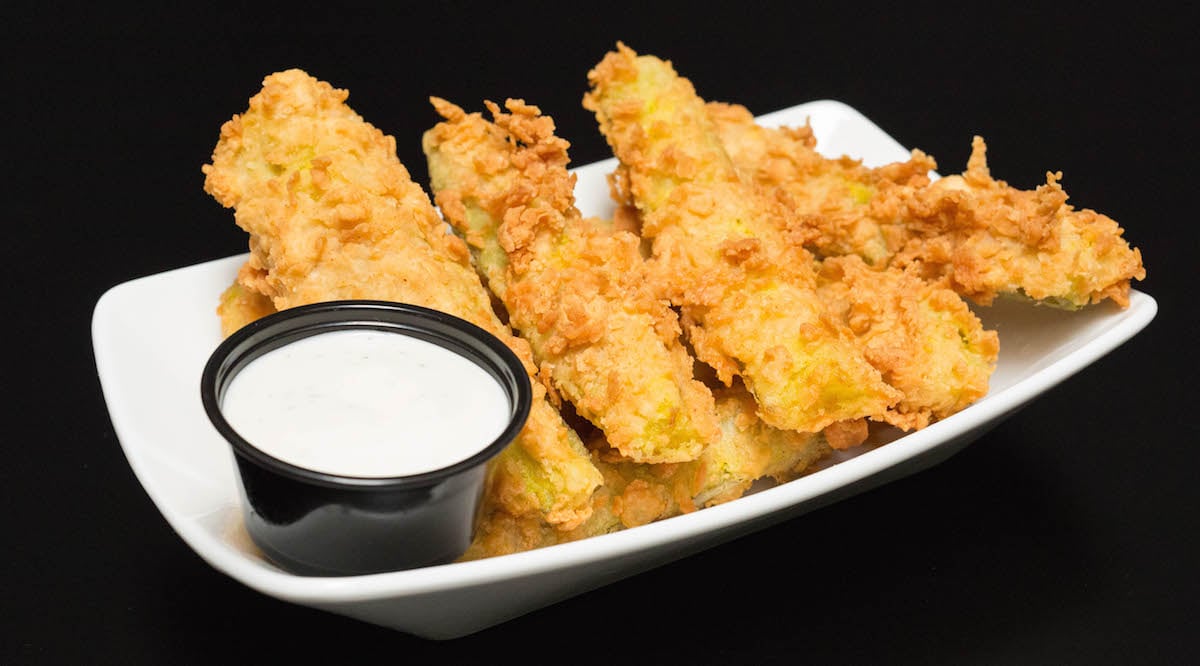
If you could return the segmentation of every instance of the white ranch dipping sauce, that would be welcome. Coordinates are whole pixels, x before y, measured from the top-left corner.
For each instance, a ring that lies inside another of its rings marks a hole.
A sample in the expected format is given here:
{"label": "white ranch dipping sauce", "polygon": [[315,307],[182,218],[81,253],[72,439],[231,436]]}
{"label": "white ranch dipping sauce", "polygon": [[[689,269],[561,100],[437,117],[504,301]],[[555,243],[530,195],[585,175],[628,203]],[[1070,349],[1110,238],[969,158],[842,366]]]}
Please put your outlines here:
{"label": "white ranch dipping sauce", "polygon": [[271,351],[251,361],[233,378],[222,400],[222,414],[236,432],[255,447],[283,461],[314,471],[357,477],[395,477],[437,470],[465,459],[492,443],[510,423],[510,403],[502,385],[474,362],[436,344],[402,334],[365,329],[351,329],[313,335]]}

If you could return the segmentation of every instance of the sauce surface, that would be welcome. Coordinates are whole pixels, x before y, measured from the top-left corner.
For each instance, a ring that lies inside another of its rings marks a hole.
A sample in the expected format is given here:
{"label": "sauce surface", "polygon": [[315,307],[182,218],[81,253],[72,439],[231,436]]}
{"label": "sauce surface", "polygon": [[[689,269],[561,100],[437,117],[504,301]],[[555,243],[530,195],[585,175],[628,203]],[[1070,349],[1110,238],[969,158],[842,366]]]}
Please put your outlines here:
{"label": "sauce surface", "polygon": [[281,460],[314,471],[358,477],[395,477],[437,470],[467,458],[492,443],[510,422],[510,404],[502,385],[473,361],[432,343],[403,334],[365,329],[355,329],[316,334],[266,353],[247,364],[231,381],[222,400],[222,413],[233,429],[253,446]]}

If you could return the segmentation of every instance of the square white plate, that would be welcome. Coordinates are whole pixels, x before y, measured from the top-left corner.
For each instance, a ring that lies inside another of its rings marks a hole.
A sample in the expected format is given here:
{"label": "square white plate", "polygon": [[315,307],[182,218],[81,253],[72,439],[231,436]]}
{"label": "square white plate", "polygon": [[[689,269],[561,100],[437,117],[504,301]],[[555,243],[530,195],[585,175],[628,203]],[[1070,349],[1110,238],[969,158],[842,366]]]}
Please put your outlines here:
{"label": "square white plate", "polygon": [[[940,462],[1026,403],[1136,335],[1156,315],[1157,305],[1152,297],[1135,291],[1126,310],[1106,304],[1071,313],[1007,302],[979,311],[986,325],[1001,332],[1001,354],[988,396],[958,414],[900,438],[888,434],[841,456],[818,472],[725,504],[637,528],[567,544],[502,557],[384,574],[339,578],[301,577],[278,569],[258,552],[243,531],[231,450],[205,417],[198,392],[202,367],[221,339],[215,308],[221,291],[232,281],[245,256],[235,256],[125,282],[104,293],[95,307],[92,330],[97,369],[114,428],[134,473],[172,528],[208,563],[242,583],[268,595],[431,638],[458,637],[786,519]],[[759,121],[772,125],[800,125],[810,117],[822,153],[860,157],[871,166],[908,158],[908,151],[854,109],[835,101],[816,101],[762,116]],[[578,168],[577,203],[586,216],[611,213],[605,176],[613,167],[614,159]]]}

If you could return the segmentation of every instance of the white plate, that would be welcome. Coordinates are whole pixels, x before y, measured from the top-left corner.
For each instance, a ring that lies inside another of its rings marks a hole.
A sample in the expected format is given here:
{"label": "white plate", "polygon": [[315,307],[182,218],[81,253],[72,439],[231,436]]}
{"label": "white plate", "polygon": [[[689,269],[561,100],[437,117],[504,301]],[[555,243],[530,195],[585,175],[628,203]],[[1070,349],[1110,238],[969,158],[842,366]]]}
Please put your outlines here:
{"label": "white plate", "polygon": [[[1001,355],[988,395],[965,411],[883,446],[880,439],[841,456],[832,464],[803,478],[715,507],[614,534],[498,558],[375,575],[337,578],[301,577],[280,570],[259,553],[242,530],[231,450],[207,420],[200,402],[199,385],[202,366],[221,339],[215,309],[219,294],[232,280],[245,257],[235,256],[130,281],[110,289],[97,303],[93,319],[93,340],[98,372],[116,434],[139,481],[173,529],[208,563],[246,585],[268,595],[427,637],[446,638],[464,635],[813,509],[942,461],[1029,401],[1128,340],[1151,321],[1158,308],[1151,296],[1134,291],[1128,310],[1106,304],[1071,313],[1004,302],[980,312],[986,325],[1001,332]],[[823,153],[858,156],[873,165],[906,159],[909,152],[855,110],[835,101],[816,101],[763,116],[764,123],[799,125],[809,116]],[[577,202],[585,214],[603,215],[612,210],[604,177],[614,165],[610,160],[578,168]]]}

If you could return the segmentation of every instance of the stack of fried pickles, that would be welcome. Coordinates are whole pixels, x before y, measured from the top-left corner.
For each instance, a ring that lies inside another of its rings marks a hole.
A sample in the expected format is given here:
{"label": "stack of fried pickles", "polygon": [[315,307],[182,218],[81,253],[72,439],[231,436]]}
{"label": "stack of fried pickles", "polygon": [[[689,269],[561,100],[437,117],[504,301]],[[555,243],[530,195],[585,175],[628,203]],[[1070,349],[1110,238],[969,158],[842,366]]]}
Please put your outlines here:
{"label": "stack of fried pickles", "polygon": [[567,149],[551,118],[521,99],[484,103],[489,118],[435,97],[431,103],[444,120],[423,134],[433,200],[396,157],[395,142],[346,106],[347,93],[296,69],[269,75],[245,112],[226,122],[206,173],[205,188],[249,235],[250,256],[217,307],[225,334],[272,312],[313,302],[365,298],[413,303],[461,317],[496,335],[521,357],[536,389],[533,409],[521,434],[494,463],[476,538],[464,559],[522,551],[631,527],[738,498],[760,479],[784,482],[803,474],[832,451],[861,445],[875,426],[915,430],[956,413],[986,394],[999,349],[997,333],[984,329],[964,298],[983,306],[1002,295],[1073,310],[1106,300],[1127,306],[1131,279],[1144,278],[1140,255],[1109,217],[1069,206],[1055,172],[1035,191],[1020,191],[990,177],[979,137],[965,173],[933,180],[934,159],[916,149],[907,161],[875,168],[818,153],[810,127],[763,128],[743,106],[705,102],[669,62],[618,45],[589,74],[585,101],[620,163],[609,182],[618,206],[614,219],[584,218],[576,207]]}

